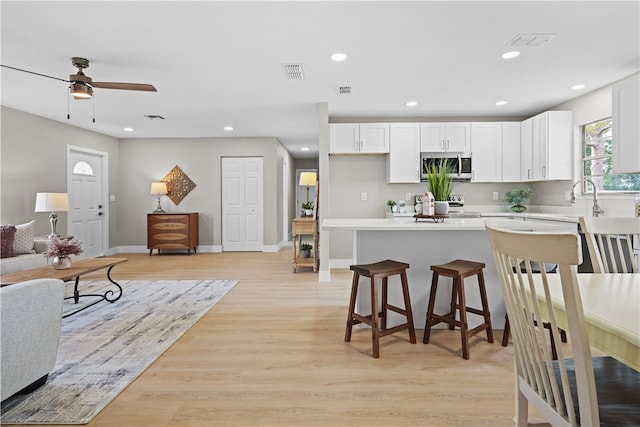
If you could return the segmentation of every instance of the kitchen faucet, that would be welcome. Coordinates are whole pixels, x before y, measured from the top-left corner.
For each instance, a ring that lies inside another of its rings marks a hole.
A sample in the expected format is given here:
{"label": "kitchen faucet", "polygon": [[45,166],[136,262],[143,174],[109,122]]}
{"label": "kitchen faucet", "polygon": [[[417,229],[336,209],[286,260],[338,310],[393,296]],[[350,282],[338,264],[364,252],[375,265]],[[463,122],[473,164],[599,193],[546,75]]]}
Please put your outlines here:
{"label": "kitchen faucet", "polygon": [[584,181],[584,182],[588,182],[592,185],[593,191],[593,206],[592,213],[594,217],[597,217],[605,212],[598,204],[596,187],[592,180],[588,178],[582,178],[574,183],[572,188],[571,195],[571,204],[575,204],[576,200],[575,195],[575,186],[580,183]]}

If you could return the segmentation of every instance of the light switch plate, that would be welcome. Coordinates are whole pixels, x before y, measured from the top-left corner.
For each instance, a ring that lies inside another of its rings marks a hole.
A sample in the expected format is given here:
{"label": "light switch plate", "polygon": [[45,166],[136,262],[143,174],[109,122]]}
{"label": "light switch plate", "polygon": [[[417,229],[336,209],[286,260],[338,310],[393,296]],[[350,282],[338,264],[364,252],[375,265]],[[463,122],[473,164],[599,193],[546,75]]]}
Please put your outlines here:
{"label": "light switch plate", "polygon": [[495,201],[499,200],[499,193],[497,192],[493,192],[493,200],[497,200]]}
{"label": "light switch plate", "polygon": [[365,192],[361,192],[361,201],[366,201],[367,199],[367,193]]}

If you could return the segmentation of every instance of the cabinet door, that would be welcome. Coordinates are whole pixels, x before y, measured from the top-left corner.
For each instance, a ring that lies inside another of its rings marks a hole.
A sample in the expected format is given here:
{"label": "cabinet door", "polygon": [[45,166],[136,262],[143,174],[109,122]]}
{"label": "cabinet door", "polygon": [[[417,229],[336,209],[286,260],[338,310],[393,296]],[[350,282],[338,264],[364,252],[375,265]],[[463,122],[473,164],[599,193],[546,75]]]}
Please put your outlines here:
{"label": "cabinet door", "polygon": [[466,122],[456,122],[454,123],[446,123],[445,130],[445,147],[446,151],[469,153],[471,149],[470,144],[471,137],[470,136],[470,123]]}
{"label": "cabinet door", "polygon": [[638,119],[640,116],[640,75],[636,75],[622,81],[613,86],[613,140],[612,165],[613,173],[617,174],[628,173],[640,173],[640,129],[638,123]]}
{"label": "cabinet door", "polygon": [[359,124],[345,123],[340,123],[336,124],[330,124],[330,153],[335,154],[349,154],[358,153],[360,150],[360,141]]}
{"label": "cabinet door", "polygon": [[546,112],[533,117],[533,180],[538,181],[547,179],[547,155],[548,137],[547,133],[548,127],[548,116]]}
{"label": "cabinet door", "polygon": [[420,126],[420,152],[441,152],[445,151],[445,125],[442,123],[422,123]]}
{"label": "cabinet door", "polygon": [[521,122],[520,145],[520,180],[524,182],[533,180],[533,120],[531,118]]}
{"label": "cabinet door", "polygon": [[485,123],[473,123],[471,126],[471,136],[473,155],[473,173],[472,182],[502,182],[502,127],[501,123],[491,122]]}
{"label": "cabinet door", "polygon": [[521,127],[520,122],[506,122],[502,124],[502,182],[519,182],[521,175]]}
{"label": "cabinet door", "polygon": [[550,111],[545,114],[547,118],[546,149],[545,168],[544,173],[546,180],[571,180],[573,177],[573,167],[574,163],[573,154],[573,132],[572,111]]}
{"label": "cabinet door", "polygon": [[420,182],[420,125],[417,123],[392,123],[390,126],[390,151],[387,157],[387,179],[388,183],[416,183]]}
{"label": "cabinet door", "polygon": [[360,143],[360,153],[389,153],[389,123],[363,123],[359,125]]}

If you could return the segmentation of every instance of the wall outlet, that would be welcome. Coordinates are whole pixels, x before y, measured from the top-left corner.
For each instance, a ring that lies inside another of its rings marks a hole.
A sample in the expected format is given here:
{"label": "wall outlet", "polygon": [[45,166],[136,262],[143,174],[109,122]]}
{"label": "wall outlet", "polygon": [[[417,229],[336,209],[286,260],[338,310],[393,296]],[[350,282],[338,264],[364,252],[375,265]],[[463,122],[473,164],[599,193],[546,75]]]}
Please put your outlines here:
{"label": "wall outlet", "polygon": [[116,197],[115,194],[111,194],[109,197],[110,202],[114,202],[116,201]]}
{"label": "wall outlet", "polygon": [[565,201],[570,201],[571,199],[571,191],[565,191]]}
{"label": "wall outlet", "polygon": [[497,192],[493,192],[493,196],[492,196],[494,201],[500,200],[499,199],[499,193]]}
{"label": "wall outlet", "polygon": [[406,192],[405,195],[405,199],[406,201],[410,201],[412,198],[412,193],[408,192]]}
{"label": "wall outlet", "polygon": [[361,192],[361,201],[366,201],[367,199],[367,193],[365,192]]}

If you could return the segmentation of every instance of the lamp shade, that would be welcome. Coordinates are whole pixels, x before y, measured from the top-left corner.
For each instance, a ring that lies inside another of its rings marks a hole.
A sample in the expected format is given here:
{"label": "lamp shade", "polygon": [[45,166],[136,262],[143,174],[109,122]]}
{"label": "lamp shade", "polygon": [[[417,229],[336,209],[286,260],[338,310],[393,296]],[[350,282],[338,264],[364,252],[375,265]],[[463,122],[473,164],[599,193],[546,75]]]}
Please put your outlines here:
{"label": "lamp shade", "polygon": [[300,178],[299,185],[314,186],[316,185],[317,177],[316,172],[301,172]]}
{"label": "lamp shade", "polygon": [[52,212],[69,211],[69,201],[67,193],[37,193],[35,209],[35,212]]}
{"label": "lamp shade", "polygon": [[150,193],[152,194],[163,195],[168,193],[167,184],[164,182],[154,182],[151,184]]}

